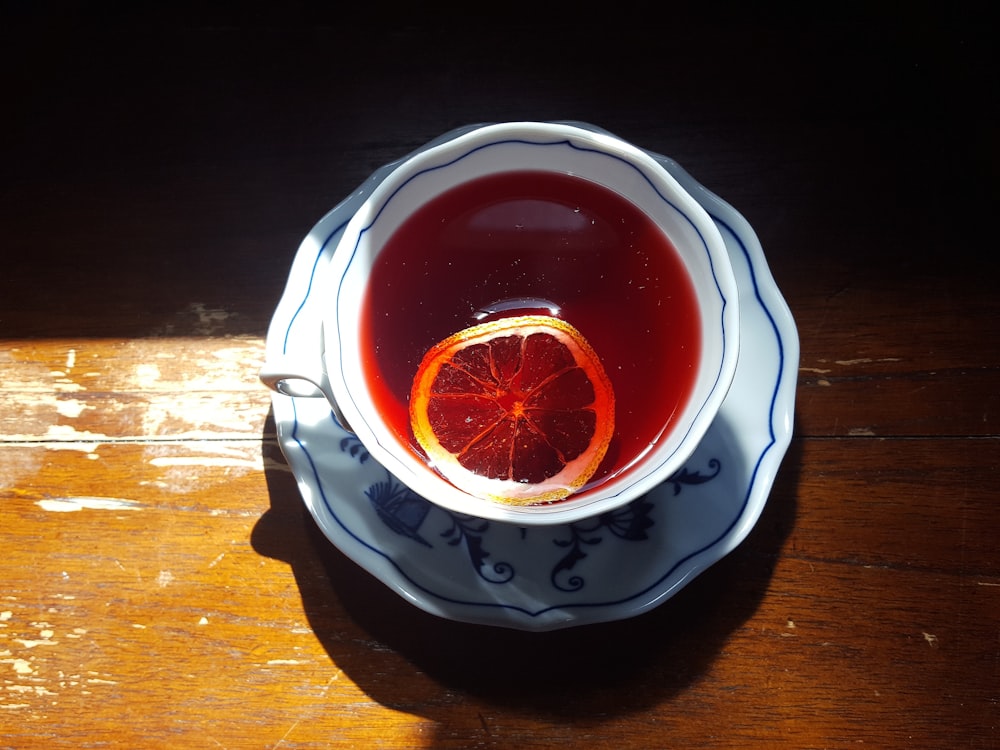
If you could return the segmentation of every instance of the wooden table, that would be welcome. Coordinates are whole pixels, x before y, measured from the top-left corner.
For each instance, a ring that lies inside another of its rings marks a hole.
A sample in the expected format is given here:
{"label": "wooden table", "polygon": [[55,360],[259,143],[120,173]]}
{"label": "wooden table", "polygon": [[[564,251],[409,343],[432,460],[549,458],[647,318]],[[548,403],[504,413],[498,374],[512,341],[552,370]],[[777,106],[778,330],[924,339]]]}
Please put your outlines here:
{"label": "wooden table", "polygon": [[[555,25],[568,11],[511,21],[513,10],[462,24],[418,17],[341,19],[334,11],[300,3],[285,12],[253,6],[240,16],[190,9],[109,12],[6,10],[1,30],[4,105],[0,214],[0,747],[582,747],[993,748],[1000,745],[1000,440],[1000,304],[995,219],[999,177],[992,40],[987,22],[959,4],[939,14],[761,18],[747,12],[658,23],[638,14]],[[673,158],[751,221],[797,323],[802,344],[794,438],[762,517],[746,541],[667,602],[640,617],[542,634],[463,624],[425,614],[348,560],[316,529],[278,446],[268,392],[257,380],[267,328],[299,242],[314,222],[378,166],[461,124],[514,119],[579,119]]]}

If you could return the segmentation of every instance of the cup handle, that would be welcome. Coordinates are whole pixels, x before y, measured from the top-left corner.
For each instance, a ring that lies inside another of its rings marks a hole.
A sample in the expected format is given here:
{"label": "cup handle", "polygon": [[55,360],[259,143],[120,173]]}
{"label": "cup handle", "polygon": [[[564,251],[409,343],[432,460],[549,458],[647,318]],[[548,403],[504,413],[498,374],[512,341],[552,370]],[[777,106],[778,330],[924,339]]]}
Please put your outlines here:
{"label": "cup handle", "polygon": [[325,398],[329,404],[338,423],[346,429],[350,428],[332,394],[327,374],[321,365],[287,357],[268,360],[260,370],[259,377],[262,383],[277,393],[297,398]]}

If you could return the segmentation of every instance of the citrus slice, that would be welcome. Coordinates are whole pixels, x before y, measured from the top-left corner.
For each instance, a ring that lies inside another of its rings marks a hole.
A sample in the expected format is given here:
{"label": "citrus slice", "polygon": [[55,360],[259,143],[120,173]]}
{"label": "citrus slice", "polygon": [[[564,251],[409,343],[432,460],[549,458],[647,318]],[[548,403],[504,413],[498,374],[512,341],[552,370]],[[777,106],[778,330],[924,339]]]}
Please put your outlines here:
{"label": "citrus slice", "polygon": [[458,488],[478,497],[519,506],[559,501],[582,487],[593,475],[606,453],[614,428],[614,392],[599,357],[576,328],[560,319],[539,314],[497,319],[462,330],[432,347],[425,355],[415,376],[410,399],[410,418],[414,436],[437,471]]}

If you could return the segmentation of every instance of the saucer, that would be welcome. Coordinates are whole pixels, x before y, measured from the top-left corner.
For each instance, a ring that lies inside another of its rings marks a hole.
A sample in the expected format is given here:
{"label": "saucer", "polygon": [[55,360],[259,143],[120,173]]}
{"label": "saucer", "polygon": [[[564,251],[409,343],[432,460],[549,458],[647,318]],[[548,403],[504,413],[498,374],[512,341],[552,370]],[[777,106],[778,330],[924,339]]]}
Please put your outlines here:
{"label": "saucer", "polygon": [[[794,320],[771,275],[757,237],[744,218],[665,156],[651,154],[701,203],[719,227],[732,260],[739,288],[742,344],[735,379],[715,421],[685,467],[654,490],[621,509],[561,526],[523,527],[456,514],[439,507],[412,492],[371,458],[360,441],[337,424],[325,399],[271,394],[280,446],[296,478],[306,506],[327,538],[352,560],[415,605],[435,615],[460,621],[536,632],[628,618],[659,605],[742,542],[759,518],[791,438],[799,348]],[[323,328],[313,281],[317,272],[329,259],[345,226],[371,190],[400,162],[382,167],[319,222],[301,244],[267,335],[267,353],[292,353],[321,345]],[[424,149],[469,130],[463,127],[427,144]],[[602,133],[592,125],[573,123]]]}

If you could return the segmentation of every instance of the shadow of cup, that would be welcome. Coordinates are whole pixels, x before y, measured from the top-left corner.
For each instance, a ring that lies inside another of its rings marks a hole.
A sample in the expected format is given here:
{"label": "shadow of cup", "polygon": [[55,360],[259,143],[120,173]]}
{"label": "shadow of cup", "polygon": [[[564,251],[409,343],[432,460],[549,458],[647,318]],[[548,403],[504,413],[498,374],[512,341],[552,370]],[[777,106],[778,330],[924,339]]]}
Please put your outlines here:
{"label": "shadow of cup", "polygon": [[[258,553],[290,564],[310,626],[330,657],[373,701],[440,720],[447,711],[427,691],[458,691],[498,705],[546,713],[556,718],[603,716],[623,706],[620,695],[609,701],[609,692],[629,689],[628,712],[640,711],[689,686],[705,673],[727,639],[753,615],[767,587],[777,556],[795,521],[800,444],[793,440],[762,516],[745,541],[666,601],[641,615],[622,620],[540,633],[458,622],[423,612],[353,562],[328,541],[307,511],[273,436],[262,440],[271,506],[254,527],[251,541]],[[273,421],[269,418],[264,434],[274,436]],[[429,688],[427,676],[439,686]]]}

